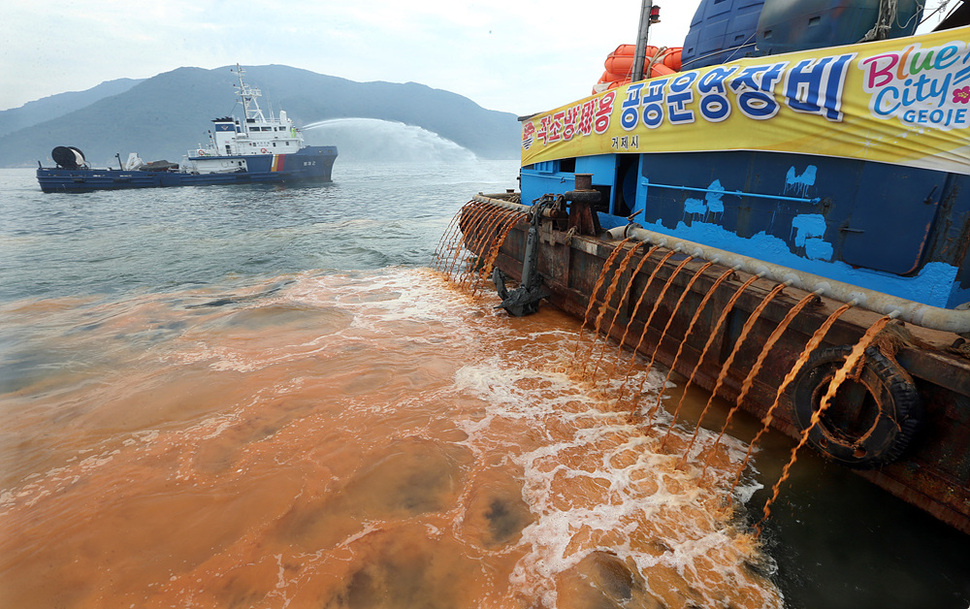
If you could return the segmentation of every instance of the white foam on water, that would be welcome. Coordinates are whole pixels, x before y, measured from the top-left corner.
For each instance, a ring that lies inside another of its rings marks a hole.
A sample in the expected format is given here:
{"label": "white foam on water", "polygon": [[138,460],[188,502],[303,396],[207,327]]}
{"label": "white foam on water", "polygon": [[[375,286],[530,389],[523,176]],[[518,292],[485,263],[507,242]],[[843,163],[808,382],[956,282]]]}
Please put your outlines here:
{"label": "white foam on water", "polygon": [[457,291],[446,289],[442,276],[428,269],[406,268],[391,268],[359,275],[351,274],[333,274],[304,278],[286,292],[286,299],[321,306],[333,306],[356,314],[351,326],[359,330],[383,331],[386,323],[430,321],[436,323],[447,324],[449,328],[462,328],[460,322],[470,313],[479,309],[482,304]]}
{"label": "white foam on water", "polygon": [[[726,434],[719,442],[730,458],[731,471],[709,471],[716,481],[705,486],[698,481],[702,466],[691,463],[679,469],[680,456],[659,451],[659,440],[632,422],[628,412],[611,410],[611,398],[625,382],[621,377],[601,380],[595,388],[562,372],[574,353],[575,337],[546,334],[543,341],[520,337],[512,351],[461,367],[455,375],[455,389],[477,395],[486,406],[482,415],[457,422],[468,437],[466,444],[475,452],[505,450],[524,473],[522,495],[536,519],[523,531],[518,547],[527,551],[511,574],[511,582],[525,597],[538,599],[543,607],[557,606],[556,576],[572,569],[593,551],[607,551],[636,565],[650,588],[650,572],[659,565],[679,573],[698,594],[708,594],[711,602],[744,571],[741,563],[724,563],[720,581],[708,582],[701,566],[714,555],[733,556],[738,534],[722,512],[705,512],[703,506],[720,504],[726,496],[736,465],[745,455],[746,445]],[[640,415],[650,408],[665,375],[654,370],[644,384],[644,396],[637,408]],[[539,444],[526,447],[519,444],[521,433],[509,438],[493,431],[507,429],[512,421],[534,431]],[[758,607],[780,607],[777,591],[767,582],[764,590],[754,592]],[[701,429],[693,456],[712,443],[716,435]],[[615,348],[609,346],[602,368],[609,371],[616,361]],[[672,418],[662,409],[655,418],[659,429],[665,429]],[[643,373],[626,381],[627,393],[641,382]],[[540,361],[534,360],[531,346],[543,342]],[[642,547],[644,534],[653,537],[654,547]],[[755,490],[743,486],[737,493],[746,497]],[[627,362],[625,353],[617,368],[624,371]],[[664,526],[652,527],[655,521],[665,522]]]}

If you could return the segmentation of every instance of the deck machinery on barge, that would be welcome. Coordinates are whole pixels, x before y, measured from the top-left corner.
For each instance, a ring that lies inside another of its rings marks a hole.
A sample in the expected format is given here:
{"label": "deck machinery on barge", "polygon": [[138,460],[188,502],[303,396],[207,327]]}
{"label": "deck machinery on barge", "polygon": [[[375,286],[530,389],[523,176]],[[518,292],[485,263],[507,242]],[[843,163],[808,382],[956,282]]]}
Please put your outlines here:
{"label": "deck machinery on barge", "polygon": [[[760,418],[797,440],[804,436],[817,451],[965,533],[970,533],[970,38],[967,4],[960,4],[935,32],[913,36],[922,5],[871,0],[704,0],[683,47],[681,71],[641,81],[635,73],[574,104],[522,118],[520,195],[478,195],[467,208],[515,209],[533,214],[532,224],[518,223],[502,242],[495,259],[498,290],[511,314],[528,313],[543,299],[581,317],[602,294],[593,290],[613,251],[643,241],[655,245],[646,265],[630,265],[623,280],[632,286],[601,305],[618,318],[612,334],[634,347],[642,331],[662,363],[687,377],[697,365],[708,336],[715,334],[710,352],[699,367],[694,381]],[[823,407],[823,395],[852,347],[876,324],[882,327],[849,378]],[[814,292],[815,296],[791,319],[766,359],[762,348],[794,306]],[[847,303],[805,363],[799,356],[826,321]],[[720,326],[716,320],[741,285],[754,277]],[[750,388],[741,387],[758,356],[764,361]],[[779,283],[786,285],[756,316],[751,315]],[[635,306],[644,290],[650,306]],[[525,283],[511,291],[505,280]],[[751,334],[738,343],[745,324]],[[728,281],[715,280],[732,268]],[[735,364],[721,372],[730,355]]]}

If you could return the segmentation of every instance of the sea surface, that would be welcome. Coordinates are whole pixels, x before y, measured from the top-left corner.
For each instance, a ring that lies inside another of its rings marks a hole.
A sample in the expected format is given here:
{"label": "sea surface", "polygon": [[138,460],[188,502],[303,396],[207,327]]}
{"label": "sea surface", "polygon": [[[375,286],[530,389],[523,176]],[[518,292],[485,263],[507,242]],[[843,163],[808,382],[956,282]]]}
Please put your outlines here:
{"label": "sea surface", "polygon": [[[612,401],[621,378],[590,381],[580,364],[596,357],[602,369],[629,365],[647,404],[664,382],[664,374],[605,345],[548,305],[530,318],[514,319],[495,309],[496,294],[456,280],[435,252],[455,213],[474,194],[516,187],[517,164],[436,150],[414,162],[338,157],[332,184],[305,187],[231,186],[42,195],[29,169],[0,169],[0,606],[22,609],[62,607],[593,608],[967,608],[970,604],[970,539],[808,452],[800,455],[760,538],[752,530],[793,443],[770,433],[735,491],[729,483],[758,422],[739,419],[718,458],[704,471],[680,452],[694,428],[689,422],[675,428],[664,449],[657,440],[668,418],[662,413],[649,425]],[[687,409],[702,409],[708,395],[690,389]],[[665,405],[683,395],[679,385],[666,389]],[[714,416],[701,440],[721,430]]]}

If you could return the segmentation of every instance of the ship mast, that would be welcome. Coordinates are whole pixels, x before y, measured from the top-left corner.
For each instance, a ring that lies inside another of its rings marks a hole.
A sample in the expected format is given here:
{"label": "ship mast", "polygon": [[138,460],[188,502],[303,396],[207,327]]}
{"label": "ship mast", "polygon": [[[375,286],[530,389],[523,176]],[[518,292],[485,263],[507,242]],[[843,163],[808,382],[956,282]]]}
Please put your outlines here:
{"label": "ship mast", "polygon": [[659,5],[654,5],[652,0],[642,0],[642,4],[635,55],[635,61],[631,81],[636,82],[642,80],[644,76],[644,67],[649,28],[652,23],[659,23]]}
{"label": "ship mast", "polygon": [[265,122],[266,120],[259,106],[256,98],[261,97],[261,92],[258,88],[252,87],[245,83],[243,79],[244,69],[237,63],[236,71],[239,81],[237,88],[237,92],[242,101],[247,122],[251,122],[250,119],[255,119],[261,122]]}

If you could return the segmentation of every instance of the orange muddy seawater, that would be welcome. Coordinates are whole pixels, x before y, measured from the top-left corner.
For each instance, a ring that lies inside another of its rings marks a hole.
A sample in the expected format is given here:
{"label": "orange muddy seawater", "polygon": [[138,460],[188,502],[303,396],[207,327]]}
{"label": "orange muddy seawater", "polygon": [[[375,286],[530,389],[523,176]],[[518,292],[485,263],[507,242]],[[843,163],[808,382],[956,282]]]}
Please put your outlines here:
{"label": "orange muddy seawater", "polygon": [[[631,413],[613,410],[610,395],[624,379],[592,385],[575,368],[577,351],[598,348],[589,335],[577,346],[578,323],[546,306],[536,316],[513,320],[431,270],[390,268],[381,271],[279,278],[230,297],[204,290],[146,295],[108,304],[75,299],[16,302],[3,306],[0,315],[14,328],[45,320],[41,332],[49,352],[84,354],[85,366],[31,365],[37,372],[6,397],[2,415],[2,500],[0,504],[0,600],[5,607],[251,607],[403,608],[782,607],[781,594],[762,574],[771,569],[750,533],[738,527],[726,497],[747,446],[723,437],[724,459],[714,459],[702,481],[699,462],[677,468],[692,429],[659,447],[665,427],[647,431]],[[627,385],[655,395],[664,375],[653,372]],[[616,367],[610,347],[603,366]]]}

